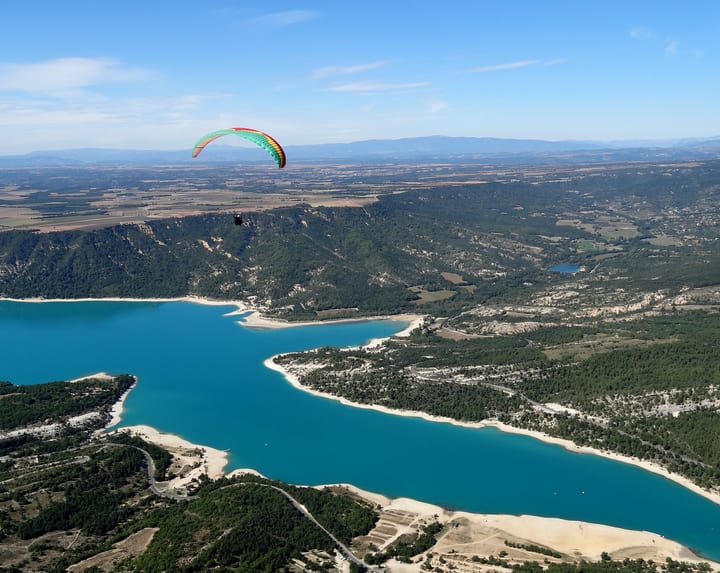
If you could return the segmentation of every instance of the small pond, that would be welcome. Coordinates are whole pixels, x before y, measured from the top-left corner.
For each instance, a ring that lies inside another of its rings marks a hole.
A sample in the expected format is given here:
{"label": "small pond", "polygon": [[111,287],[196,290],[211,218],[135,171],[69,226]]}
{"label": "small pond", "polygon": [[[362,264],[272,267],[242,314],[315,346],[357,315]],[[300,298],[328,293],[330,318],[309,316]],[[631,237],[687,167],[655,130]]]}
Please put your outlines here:
{"label": "small pond", "polygon": [[584,270],[582,266],[577,265],[567,264],[560,264],[549,267],[549,271],[564,273],[576,273]]}

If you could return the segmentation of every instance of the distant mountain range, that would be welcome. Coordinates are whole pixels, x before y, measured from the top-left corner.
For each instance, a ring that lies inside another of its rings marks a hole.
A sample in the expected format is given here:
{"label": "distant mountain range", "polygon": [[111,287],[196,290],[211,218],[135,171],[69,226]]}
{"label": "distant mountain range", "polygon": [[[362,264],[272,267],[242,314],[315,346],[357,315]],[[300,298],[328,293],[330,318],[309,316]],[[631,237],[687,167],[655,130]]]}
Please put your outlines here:
{"label": "distant mountain range", "polygon": [[[690,139],[666,141],[608,142],[584,141],[550,141],[530,139],[509,139],[481,137],[428,136],[390,140],[369,140],[347,143],[285,146],[289,164],[295,162],[422,163],[442,162],[502,164],[506,163],[587,162],[612,162],[666,160],[686,160],[720,158],[720,136],[704,139]],[[63,166],[97,164],[194,164],[233,162],[259,162],[268,160],[265,151],[259,148],[239,147],[217,143],[204,151],[198,159],[191,159],[191,149],[168,151],[148,150],[97,149],[91,148],[32,152],[24,155],[0,156],[0,167],[45,166]]]}

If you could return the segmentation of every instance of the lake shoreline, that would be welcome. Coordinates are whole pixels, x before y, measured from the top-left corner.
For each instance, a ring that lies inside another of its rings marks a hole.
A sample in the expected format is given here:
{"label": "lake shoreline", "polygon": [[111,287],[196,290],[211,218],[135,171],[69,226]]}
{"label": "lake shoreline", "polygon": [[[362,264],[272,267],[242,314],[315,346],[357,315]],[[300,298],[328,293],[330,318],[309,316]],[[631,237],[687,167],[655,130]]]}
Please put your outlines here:
{"label": "lake shoreline", "polygon": [[[504,542],[507,538],[523,543],[539,544],[572,556],[577,560],[600,561],[604,552],[618,559],[626,558],[652,560],[663,563],[667,558],[695,563],[708,563],[720,570],[720,563],[701,557],[685,545],[650,531],[641,531],[590,522],[530,515],[492,514],[452,510],[430,503],[405,497],[391,498],[379,493],[364,490],[350,483],[308,486],[318,489],[328,488],[345,492],[375,506],[382,513],[401,512],[414,515],[416,521],[430,522],[437,521],[444,525],[453,524],[453,529],[462,528],[458,533],[471,536],[472,543],[468,544],[468,559],[478,552],[496,555],[508,549]],[[193,443],[178,435],[161,431],[149,425],[137,425],[111,429],[121,420],[123,404],[134,385],[114,404],[112,421],[101,432],[125,432],[166,449],[172,456],[172,480],[157,483],[162,490],[179,494],[188,494],[205,476],[212,480],[235,477],[247,474],[266,477],[253,468],[242,468],[226,471],[229,460],[229,451]],[[463,555],[444,535],[429,551],[437,555],[446,550],[448,558]],[[423,573],[419,563],[405,564],[392,559],[387,563],[391,571],[402,573]],[[396,415],[411,415],[397,411],[387,411]],[[513,431],[510,426],[501,426],[502,431]],[[488,423],[479,427],[499,427],[494,424]],[[272,369],[280,371],[280,367],[274,365]],[[327,396],[302,388],[311,393]]]}
{"label": "lake shoreline", "polygon": [[[503,542],[507,539],[522,543],[539,544],[572,556],[574,560],[600,561],[604,552],[619,560],[624,558],[652,560],[662,564],[667,558],[695,563],[708,563],[720,570],[720,563],[701,557],[685,545],[652,532],[633,530],[596,523],[530,515],[491,514],[452,510],[430,503],[404,497],[392,498],[345,483],[298,487],[339,490],[373,505],[381,512],[412,514],[415,521],[428,522],[437,521],[444,525],[453,524],[453,531],[460,528],[459,535],[469,535],[472,541],[467,544],[467,560],[476,554],[495,555],[509,548]],[[136,425],[113,430],[109,432],[127,432],[165,449],[172,454],[172,480],[157,483],[162,490],[179,494],[188,494],[201,480],[203,475],[212,480],[235,477],[247,474],[266,477],[253,468],[241,468],[226,472],[230,452],[208,446],[193,443],[175,434],[162,432],[148,425]],[[428,551],[449,558],[465,555],[444,536]],[[392,559],[387,564],[392,572],[422,573],[421,563],[405,564]]]}
{"label": "lake shoreline", "polygon": [[392,415],[419,418],[427,421],[439,423],[447,423],[459,426],[478,429],[485,428],[495,428],[503,432],[524,435],[546,443],[558,445],[571,452],[581,454],[601,456],[616,461],[633,465],[650,472],[658,474],[715,503],[720,505],[720,493],[703,489],[687,478],[679,474],[673,473],[658,464],[644,460],[586,446],[579,446],[570,440],[554,437],[539,431],[519,428],[494,420],[485,420],[478,422],[464,422],[448,417],[434,416],[421,411],[399,410],[388,408],[384,406],[358,403],[335,395],[318,391],[302,385],[298,377],[281,366],[274,362],[275,355],[263,361],[265,366],[282,374],[293,387],[316,396],[337,401],[348,406],[373,410]]}
{"label": "lake shoreline", "polygon": [[[595,455],[630,464],[660,475],[720,505],[720,492],[709,491],[701,488],[685,477],[671,472],[658,464],[639,459],[585,446],[579,446],[569,440],[554,437],[542,432],[514,427],[497,421],[489,420],[478,422],[463,422],[450,418],[434,416],[418,411],[396,410],[381,406],[356,403],[341,397],[317,391],[303,386],[296,376],[274,362],[275,355],[263,361],[265,366],[282,374],[289,383],[298,389],[323,398],[332,399],[349,406],[374,410],[389,414],[419,418],[435,422],[448,423],[473,428],[493,427],[504,432],[525,435],[544,442],[559,445],[574,453]],[[382,320],[409,321],[408,327],[393,336],[408,336],[413,330],[421,325],[425,315],[417,314],[407,314],[311,321],[295,323],[262,316],[261,312],[242,301],[222,301],[192,296],[185,297],[144,299],[136,298],[112,298],[54,299],[36,298],[22,299],[0,298],[0,301],[25,302],[35,303],[52,302],[184,302],[214,306],[235,306],[236,310],[229,312],[225,316],[247,314],[237,323],[248,328],[284,328],[298,326],[324,325],[337,323]],[[112,422],[109,426],[118,424],[121,418],[122,405],[132,389],[138,381],[125,394],[112,410]],[[380,345],[386,338],[370,340],[365,346],[372,347]]]}
{"label": "lake shoreline", "polygon": [[[301,385],[297,377],[275,363],[272,357],[263,362],[265,366],[282,374],[288,382],[300,390],[354,407],[372,409],[388,414],[415,417],[434,422],[449,423],[473,428],[494,427],[505,432],[523,434],[542,441],[559,445],[572,452],[602,456],[634,465],[660,475],[720,505],[720,495],[703,490],[688,480],[653,464],[586,447],[579,447],[568,440],[557,439],[542,433],[520,429],[493,421],[485,421],[477,423],[462,423],[452,419],[430,416],[424,413],[389,409],[382,407],[354,403],[336,396],[314,391]],[[310,325],[324,325],[339,322],[383,320],[406,320],[409,324],[403,331],[393,336],[408,335],[425,320],[423,315],[396,315],[333,320],[321,320],[304,323],[293,323],[261,317],[259,311],[242,302],[234,301],[217,301],[192,297],[184,297],[173,299],[83,299],[71,300],[47,299],[13,300],[17,302],[97,302],[101,301],[118,302],[186,302],[216,306],[233,306],[237,308],[223,315],[246,314],[237,324],[250,328],[281,328]],[[190,487],[201,473],[215,480],[225,475],[229,458],[228,452],[209,447],[193,444],[174,434],[166,434],[149,426],[133,426],[131,430],[149,441],[168,448],[174,448],[174,455],[182,456],[193,450],[202,451],[202,462],[199,467],[201,471],[182,482],[168,482],[168,489]],[[121,422],[124,402],[138,382],[137,378],[134,385],[121,396],[111,410],[111,418],[104,431],[108,431]],[[569,524],[586,523],[559,519],[524,516],[526,521],[550,519],[566,523],[568,528],[577,527]],[[682,553],[673,553],[667,555],[681,555],[683,560],[694,560],[694,553],[685,547],[677,544],[684,548]],[[493,520],[499,519],[500,514],[467,514]],[[230,476],[240,473],[257,472],[251,469],[230,471]],[[378,495],[363,491],[362,496],[368,500]],[[368,345],[377,345],[388,338],[372,340]],[[450,512],[459,515],[466,515],[467,512]],[[621,530],[630,534],[634,530]],[[697,558],[700,562],[709,560]],[[451,511],[442,509],[445,514]],[[522,519],[519,526],[522,532]],[[405,502],[411,504],[414,500]]]}
{"label": "lake shoreline", "polygon": [[[7,297],[0,297],[0,301],[24,303],[63,303],[86,302],[120,302],[143,303],[161,303],[184,302],[212,306],[233,306],[237,308],[224,316],[244,315],[236,322],[246,328],[259,329],[273,329],[308,326],[363,322],[381,320],[404,321],[411,323],[408,328],[415,329],[426,315],[418,313],[403,313],[392,315],[373,315],[332,319],[317,318],[317,320],[293,321],[264,316],[261,311],[243,301],[233,300],[221,300],[195,296],[184,296],[182,297],[156,298],[114,297],[100,298],[85,297],[87,298],[68,299],[35,297],[22,299]],[[403,335],[406,329],[396,335]]]}

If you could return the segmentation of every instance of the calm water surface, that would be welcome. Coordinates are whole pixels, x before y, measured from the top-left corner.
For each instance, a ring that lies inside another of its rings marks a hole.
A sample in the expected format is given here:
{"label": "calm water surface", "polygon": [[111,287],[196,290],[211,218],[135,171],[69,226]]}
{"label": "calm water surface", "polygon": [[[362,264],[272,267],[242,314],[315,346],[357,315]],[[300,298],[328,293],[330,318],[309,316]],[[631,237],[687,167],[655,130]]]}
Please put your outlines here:
{"label": "calm water surface", "polygon": [[560,264],[549,267],[549,271],[564,273],[576,273],[580,271],[581,267],[577,265],[565,264]]}
{"label": "calm water surface", "polygon": [[294,389],[280,374],[264,367],[261,362],[273,354],[327,345],[345,346],[362,344],[372,338],[388,336],[406,326],[404,322],[374,321],[270,330],[253,330],[237,325],[237,316],[223,316],[235,308],[178,302],[156,303],[100,302],[19,303],[0,300],[0,378],[22,384],[73,378],[97,372],[133,373],[140,381],[127,400],[122,425],[146,424],[231,453],[229,469],[251,467],[270,477],[297,484],[348,483],[393,497],[405,496],[465,511],[553,516],[652,531],[682,542],[709,558],[720,559],[720,507],[666,479],[638,468],[592,455],[571,453],[557,446],[488,428],[472,429],[350,407]]}

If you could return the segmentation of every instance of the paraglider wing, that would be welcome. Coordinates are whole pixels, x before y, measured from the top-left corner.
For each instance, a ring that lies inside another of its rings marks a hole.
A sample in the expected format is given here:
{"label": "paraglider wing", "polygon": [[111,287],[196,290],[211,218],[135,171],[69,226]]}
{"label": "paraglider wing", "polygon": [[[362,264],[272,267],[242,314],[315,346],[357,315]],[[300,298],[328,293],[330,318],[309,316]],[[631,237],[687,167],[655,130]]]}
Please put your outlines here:
{"label": "paraglider wing", "polygon": [[249,128],[233,127],[212,132],[202,137],[195,145],[192,155],[193,158],[197,157],[204,148],[210,143],[220,137],[231,134],[237,135],[254,143],[267,150],[277,163],[279,168],[283,168],[286,163],[286,156],[284,150],[276,140],[269,135],[261,131]]}

